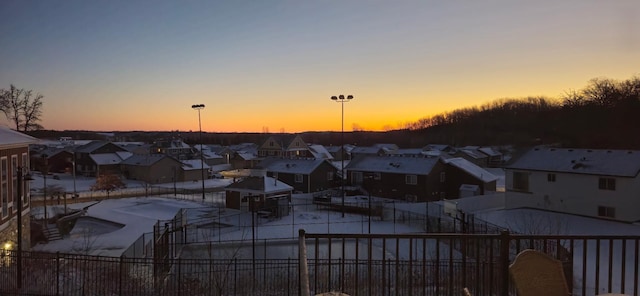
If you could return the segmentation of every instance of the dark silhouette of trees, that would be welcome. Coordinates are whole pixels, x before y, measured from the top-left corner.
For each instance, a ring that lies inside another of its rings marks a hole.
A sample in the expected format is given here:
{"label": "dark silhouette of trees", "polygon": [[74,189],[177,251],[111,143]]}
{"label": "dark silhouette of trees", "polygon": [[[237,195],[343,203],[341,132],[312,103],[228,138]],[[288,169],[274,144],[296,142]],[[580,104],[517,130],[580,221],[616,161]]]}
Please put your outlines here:
{"label": "dark silhouette of trees", "polygon": [[8,90],[0,89],[0,110],[5,114],[7,118],[15,124],[15,129],[23,132],[35,130],[39,130],[43,128],[39,123],[42,115],[43,95],[39,94],[34,95],[32,90],[19,89],[12,84]]}
{"label": "dark silhouette of trees", "polygon": [[479,107],[464,108],[422,119],[406,127],[410,130],[422,135],[430,142],[457,145],[494,145],[507,144],[526,145],[551,143],[574,147],[633,149],[640,149],[640,104],[640,77],[620,81],[603,78],[596,78],[589,81],[586,87],[581,90],[570,90],[557,99],[541,97],[530,97],[519,99],[501,99]]}

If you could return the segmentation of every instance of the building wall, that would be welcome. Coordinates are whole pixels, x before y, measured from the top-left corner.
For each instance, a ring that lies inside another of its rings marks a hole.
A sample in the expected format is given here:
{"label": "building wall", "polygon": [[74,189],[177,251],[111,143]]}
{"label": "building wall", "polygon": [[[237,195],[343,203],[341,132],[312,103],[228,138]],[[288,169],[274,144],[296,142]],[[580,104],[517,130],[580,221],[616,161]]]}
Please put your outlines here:
{"label": "building wall", "polygon": [[[14,179],[17,167],[29,168],[28,159],[28,146],[16,147],[6,148],[0,147],[0,245],[9,242],[17,243],[17,225],[16,220],[17,214],[17,204],[15,199],[17,187],[16,187],[17,179]],[[30,188],[28,182],[23,182],[23,188],[22,193],[24,197],[22,205],[22,222],[23,250],[28,250],[30,246],[30,222],[29,213]],[[6,162],[6,171],[2,169],[3,158]],[[12,156],[16,156],[16,165],[13,165]]]}
{"label": "building wall", "polygon": [[[515,170],[515,172],[522,172],[528,175],[529,189],[526,193],[513,189],[514,170],[506,170],[506,181],[507,207],[510,208],[526,206],[588,216],[599,217],[599,207],[608,207],[614,210],[615,216],[610,218],[623,221],[640,221],[640,213],[638,209],[640,205],[640,177],[636,176],[636,178],[563,173],[555,173],[555,182],[549,181],[548,172]],[[615,190],[607,190],[599,189],[599,181],[601,177],[615,179]]]}

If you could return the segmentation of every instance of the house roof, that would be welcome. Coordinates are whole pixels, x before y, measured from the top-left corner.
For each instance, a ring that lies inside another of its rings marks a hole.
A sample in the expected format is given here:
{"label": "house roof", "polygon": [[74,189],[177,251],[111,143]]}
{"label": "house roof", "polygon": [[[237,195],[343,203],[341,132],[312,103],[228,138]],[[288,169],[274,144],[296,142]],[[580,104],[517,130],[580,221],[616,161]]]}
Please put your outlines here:
{"label": "house roof", "polygon": [[[120,163],[123,164],[127,165],[144,166],[148,166],[152,165],[161,160],[165,158],[171,158],[171,157],[164,154],[149,154],[143,155],[137,154],[127,158]],[[177,159],[176,162],[178,162]]]}
{"label": "house roof", "polygon": [[350,161],[349,165],[344,169],[351,171],[374,172],[388,173],[407,174],[425,175],[429,174],[438,160],[438,158],[432,157],[413,157],[391,156],[384,156],[362,155],[364,156],[359,156]]}
{"label": "house roof", "polygon": [[131,156],[133,154],[129,152],[120,152],[118,153],[106,153],[94,154],[90,154],[90,158],[98,165],[110,165],[119,164],[125,159]]}
{"label": "house roof", "polygon": [[479,151],[489,156],[498,156],[502,155],[502,154],[491,147],[482,147],[477,149],[479,150]]}
{"label": "house roof", "polygon": [[461,152],[475,159],[486,159],[488,156],[478,150],[470,149],[462,149]]}
{"label": "house roof", "polygon": [[603,150],[581,149],[559,148],[547,148],[537,147],[530,150],[524,154],[507,167],[509,169],[514,169],[555,172],[598,175],[633,177],[637,176],[640,172],[640,151],[634,150]]}
{"label": "house roof", "polygon": [[286,173],[299,174],[310,174],[326,160],[322,159],[291,159],[283,158],[269,157],[262,160],[258,166],[270,172]]}
{"label": "house roof", "polygon": [[424,147],[423,146],[423,150],[435,150],[444,151],[451,148],[451,146],[444,144],[429,144]]}
{"label": "house roof", "polygon": [[291,192],[294,188],[274,178],[261,176],[249,176],[238,182],[233,183],[225,187],[227,190],[232,191],[248,192],[253,193],[267,194],[283,192]]}
{"label": "house roof", "polygon": [[98,149],[102,147],[110,144],[113,145],[122,151],[127,151],[127,150],[111,142],[107,141],[97,140],[95,140],[78,147],[74,150],[77,152],[84,153],[92,153]]}
{"label": "house roof", "polygon": [[444,164],[449,164],[461,170],[466,172],[476,178],[486,183],[489,182],[495,181],[499,178],[494,175],[488,171],[465,159],[460,157],[453,158],[443,159]]}
{"label": "house roof", "polygon": [[10,129],[6,127],[0,127],[0,146],[27,146],[30,144],[38,143],[38,139],[22,133]]}
{"label": "house roof", "polygon": [[315,158],[328,159],[333,159],[333,157],[327,149],[322,145],[315,144],[311,144],[310,146],[309,144],[309,149],[314,156]]}
{"label": "house roof", "polygon": [[377,154],[383,148],[377,147],[370,147],[356,146],[358,147],[354,147],[351,151],[351,153],[356,154]]}
{"label": "house roof", "polygon": [[201,159],[191,159],[187,160],[181,160],[183,170],[187,171],[190,170],[196,170],[205,169],[209,169],[210,167],[207,163],[203,163]]}

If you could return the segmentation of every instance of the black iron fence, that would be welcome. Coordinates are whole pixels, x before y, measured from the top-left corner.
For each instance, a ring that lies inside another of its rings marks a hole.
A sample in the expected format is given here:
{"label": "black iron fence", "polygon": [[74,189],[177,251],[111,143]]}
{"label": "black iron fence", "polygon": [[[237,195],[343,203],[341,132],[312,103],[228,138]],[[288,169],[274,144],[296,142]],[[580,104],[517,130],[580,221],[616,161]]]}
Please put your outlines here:
{"label": "black iron fence", "polygon": [[[178,259],[168,256],[153,258],[104,257],[53,253],[22,252],[22,290],[16,290],[17,271],[16,267],[17,253],[9,251],[0,256],[0,294],[5,295],[221,295],[299,295],[302,280],[307,278],[311,292],[341,291],[351,295],[461,295],[463,287],[469,288],[473,295],[515,295],[514,288],[509,280],[508,266],[518,252],[525,249],[535,249],[546,253],[563,262],[567,281],[574,295],[594,295],[608,293],[623,293],[629,295],[639,295],[640,236],[515,235],[507,233],[497,234],[329,234],[310,234],[301,232],[304,244],[300,246],[307,256],[307,269],[301,270],[296,247],[288,259],[243,259],[234,252],[224,256],[202,253],[198,259]],[[301,271],[308,272],[308,277],[300,278]]]}

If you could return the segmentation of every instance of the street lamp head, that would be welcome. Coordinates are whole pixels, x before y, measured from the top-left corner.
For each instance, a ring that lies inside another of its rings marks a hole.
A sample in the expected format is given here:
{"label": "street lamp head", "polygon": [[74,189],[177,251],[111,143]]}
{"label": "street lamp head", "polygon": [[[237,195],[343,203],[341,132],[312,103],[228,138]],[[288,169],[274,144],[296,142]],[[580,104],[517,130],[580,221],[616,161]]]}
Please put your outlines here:
{"label": "street lamp head", "polygon": [[337,101],[338,99],[338,97],[336,96],[331,96],[331,100]]}
{"label": "street lamp head", "polygon": [[346,99],[345,98],[344,95],[339,95],[339,99],[342,100]]}
{"label": "street lamp head", "polygon": [[192,105],[192,108],[195,109],[201,109],[205,107],[205,105],[203,104],[196,104]]}
{"label": "street lamp head", "polygon": [[348,95],[347,98],[348,100],[352,100],[354,98],[353,95]]}

